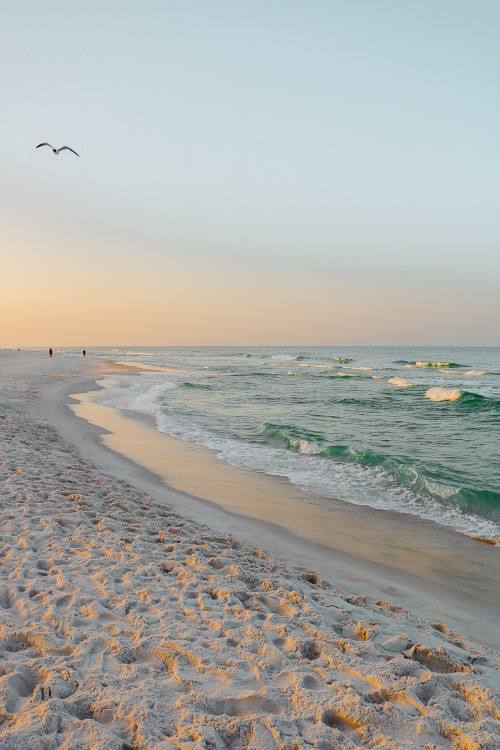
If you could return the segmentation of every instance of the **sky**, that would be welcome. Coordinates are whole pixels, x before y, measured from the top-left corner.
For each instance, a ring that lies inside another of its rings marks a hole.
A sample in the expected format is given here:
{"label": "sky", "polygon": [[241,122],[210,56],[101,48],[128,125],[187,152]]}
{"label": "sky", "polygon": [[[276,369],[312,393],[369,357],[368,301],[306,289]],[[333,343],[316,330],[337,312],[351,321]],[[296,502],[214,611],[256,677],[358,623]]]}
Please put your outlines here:
{"label": "sky", "polygon": [[[495,0],[84,0],[2,0],[0,34],[0,252],[1,256],[0,347],[144,345],[500,345],[500,64],[499,60],[500,4]],[[73,147],[80,157],[36,147],[42,141]]]}

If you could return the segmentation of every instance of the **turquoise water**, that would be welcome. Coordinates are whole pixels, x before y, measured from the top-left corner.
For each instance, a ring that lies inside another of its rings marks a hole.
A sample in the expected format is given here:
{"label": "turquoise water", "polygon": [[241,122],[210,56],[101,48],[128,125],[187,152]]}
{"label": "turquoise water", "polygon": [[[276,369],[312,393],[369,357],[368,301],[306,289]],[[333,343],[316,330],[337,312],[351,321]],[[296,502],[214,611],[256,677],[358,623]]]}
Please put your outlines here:
{"label": "turquoise water", "polygon": [[245,468],[287,477],[302,490],[329,498],[422,516],[474,536],[500,540],[500,348],[404,348],[336,347],[168,348],[128,348],[88,350],[88,356],[159,366],[165,371],[108,378],[98,398],[102,403],[155,416],[159,431],[215,449],[221,460]]}

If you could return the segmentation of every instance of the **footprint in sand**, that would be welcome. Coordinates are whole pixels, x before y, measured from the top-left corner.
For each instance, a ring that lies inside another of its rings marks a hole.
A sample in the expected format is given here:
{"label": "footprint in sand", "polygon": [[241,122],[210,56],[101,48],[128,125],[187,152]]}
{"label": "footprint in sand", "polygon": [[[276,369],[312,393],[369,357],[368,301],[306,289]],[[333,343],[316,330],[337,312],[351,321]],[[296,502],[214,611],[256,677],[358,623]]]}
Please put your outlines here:
{"label": "footprint in sand", "polygon": [[312,661],[318,659],[321,655],[323,650],[320,643],[313,641],[307,641],[300,644],[300,652],[302,657]]}
{"label": "footprint in sand", "polygon": [[55,600],[55,610],[65,609],[69,608],[73,603],[75,599],[74,595],[67,594],[60,597]]}
{"label": "footprint in sand", "polygon": [[471,667],[453,662],[446,650],[440,646],[436,649],[422,646],[417,644],[403,654],[405,657],[413,660],[426,667],[432,672],[443,673],[466,672],[472,671]]}
{"label": "footprint in sand", "polygon": [[233,717],[245,715],[266,714],[282,715],[284,712],[283,708],[273,701],[257,694],[254,694],[246,697],[218,699],[211,701],[207,707],[210,712],[215,715],[225,715]]}
{"label": "footprint in sand", "polygon": [[319,682],[314,676],[310,675],[305,675],[302,681],[303,687],[308,690],[318,690],[322,687],[322,683]]}
{"label": "footprint in sand", "polygon": [[31,696],[37,683],[36,679],[31,671],[28,670],[23,673],[19,672],[0,678],[0,695],[3,693],[5,697],[5,711],[10,714],[15,713],[18,702]]}

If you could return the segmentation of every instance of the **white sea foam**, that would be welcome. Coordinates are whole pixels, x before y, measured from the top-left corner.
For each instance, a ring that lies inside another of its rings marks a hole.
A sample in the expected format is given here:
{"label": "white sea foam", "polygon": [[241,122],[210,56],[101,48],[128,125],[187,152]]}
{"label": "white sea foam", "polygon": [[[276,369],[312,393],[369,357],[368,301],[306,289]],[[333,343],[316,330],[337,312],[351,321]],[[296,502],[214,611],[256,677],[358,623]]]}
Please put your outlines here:
{"label": "white sea foam", "polygon": [[441,401],[454,401],[459,399],[463,394],[462,390],[451,389],[447,389],[440,387],[435,387],[428,389],[425,395],[428,398],[432,401],[440,402]]}
{"label": "white sea foam", "polygon": [[165,393],[167,391],[178,387],[175,383],[169,382],[164,382],[152,386],[147,392],[136,394],[131,408],[140,411],[155,414],[158,408],[159,402],[161,398]]}
{"label": "white sea foam", "polygon": [[393,377],[388,380],[388,383],[401,387],[406,387],[415,386],[418,384],[410,382],[403,378],[397,377]]}
{"label": "white sea foam", "polygon": [[343,368],[351,370],[356,370],[365,371],[374,369],[372,367],[364,366],[355,367],[348,365],[343,365]]}
{"label": "white sea foam", "polygon": [[453,375],[458,376],[456,375],[471,376],[482,376],[486,374],[486,371],[479,371],[473,370],[458,372],[452,369],[438,369],[439,372],[445,374]]}
{"label": "white sea foam", "polygon": [[305,439],[296,439],[290,438],[290,446],[299,450],[300,453],[304,455],[313,455],[317,454],[321,451],[321,447],[317,443],[311,442]]}
{"label": "white sea foam", "polygon": [[438,368],[449,367],[450,362],[443,362],[421,361],[417,361],[413,364],[408,363],[404,366],[407,368]]}
{"label": "white sea foam", "polygon": [[165,380],[165,374],[151,374],[147,373],[139,376],[133,375],[127,375],[103,378],[99,383],[104,389],[96,400],[104,404],[118,408],[136,411],[146,414],[156,415],[160,408],[163,395],[169,390],[176,389],[179,385],[171,380]]}
{"label": "white sea foam", "polygon": [[426,478],[423,478],[423,482],[426,488],[433,496],[442,498],[443,499],[448,499],[454,496],[459,494],[461,488],[449,486],[436,482]]}
{"label": "white sea foam", "polygon": [[331,365],[323,364],[298,363],[298,367],[306,368],[310,368],[325,369],[329,370],[333,369]]}

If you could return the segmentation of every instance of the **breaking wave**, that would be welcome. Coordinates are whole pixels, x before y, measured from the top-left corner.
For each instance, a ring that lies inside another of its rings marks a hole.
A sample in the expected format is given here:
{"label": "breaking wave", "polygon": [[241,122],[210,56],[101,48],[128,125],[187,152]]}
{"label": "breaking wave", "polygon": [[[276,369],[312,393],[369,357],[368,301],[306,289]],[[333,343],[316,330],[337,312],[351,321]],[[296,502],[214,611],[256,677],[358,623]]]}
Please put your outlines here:
{"label": "breaking wave", "polygon": [[387,380],[388,383],[401,387],[408,387],[418,385],[415,383],[410,382],[403,378],[398,377],[394,377]]}
{"label": "breaking wave", "polygon": [[453,362],[425,361],[412,361],[400,360],[395,363],[404,365],[407,368],[457,368],[466,367],[466,365],[461,364]]}
{"label": "breaking wave", "polygon": [[452,389],[447,389],[440,387],[434,387],[426,390],[425,396],[432,401],[454,401],[459,399],[463,396],[464,392],[460,390]]}
{"label": "breaking wave", "polygon": [[460,401],[461,404],[471,407],[494,408],[500,408],[500,400],[496,398],[481,394],[464,390],[443,388],[441,387],[433,387],[426,391],[425,396],[432,401],[438,402],[449,401]]}

